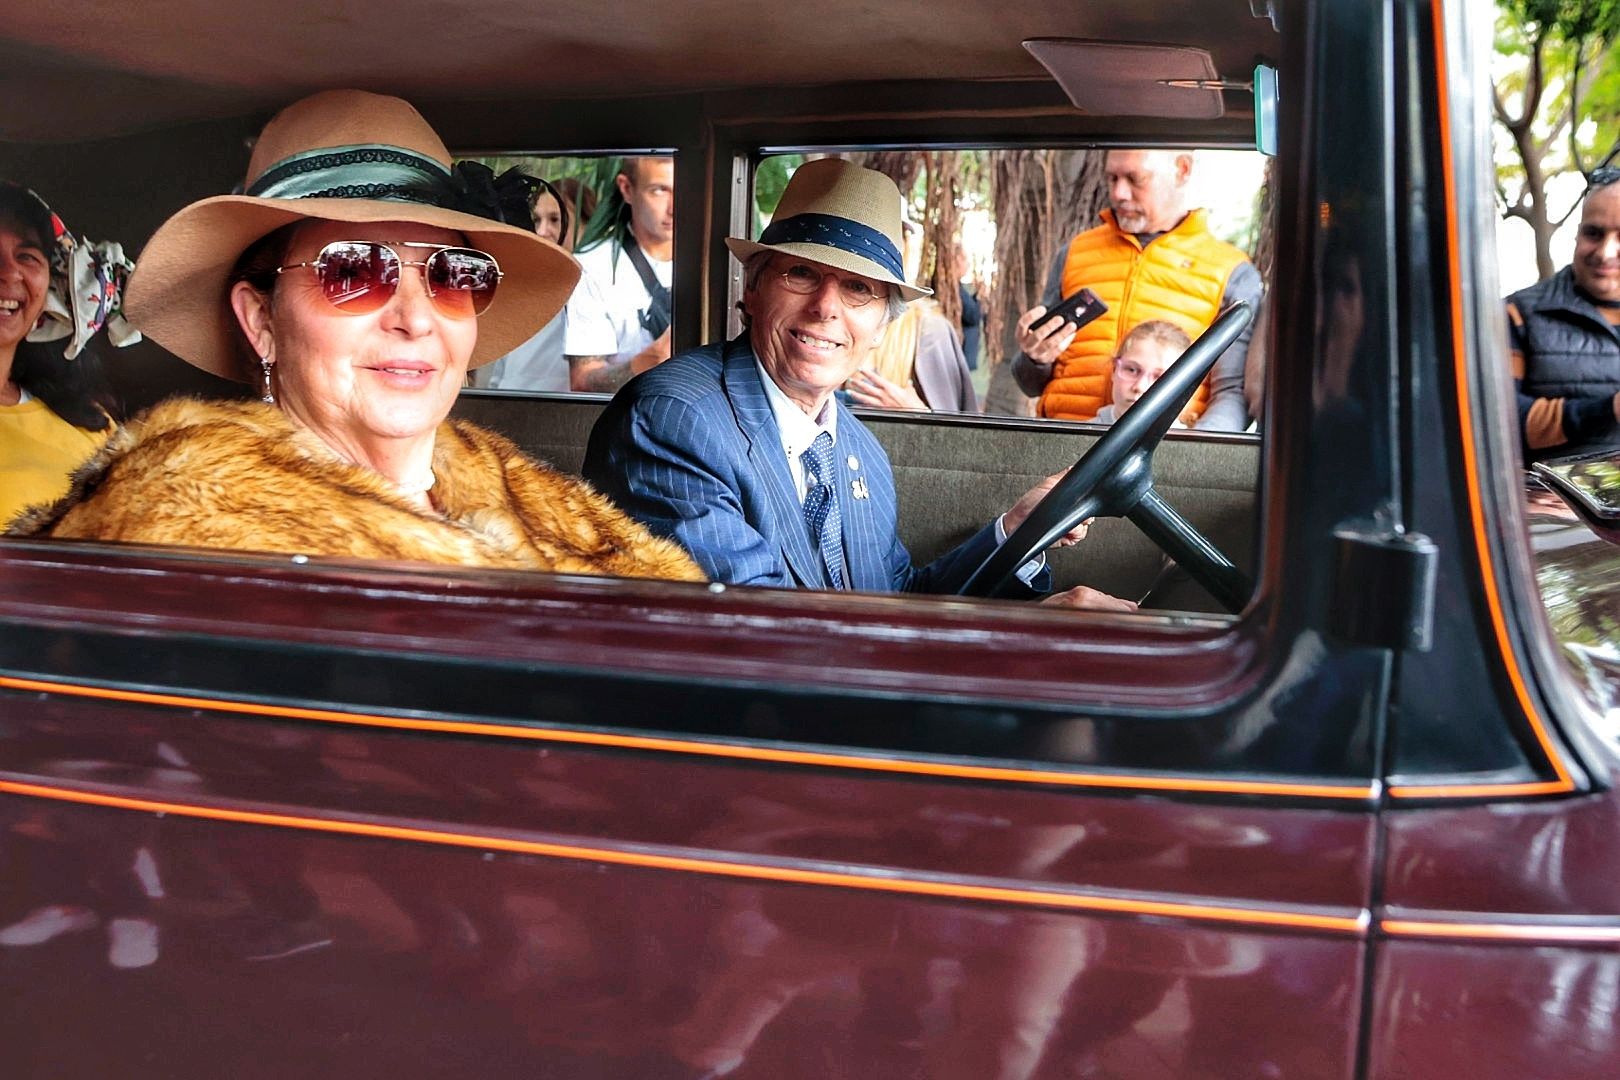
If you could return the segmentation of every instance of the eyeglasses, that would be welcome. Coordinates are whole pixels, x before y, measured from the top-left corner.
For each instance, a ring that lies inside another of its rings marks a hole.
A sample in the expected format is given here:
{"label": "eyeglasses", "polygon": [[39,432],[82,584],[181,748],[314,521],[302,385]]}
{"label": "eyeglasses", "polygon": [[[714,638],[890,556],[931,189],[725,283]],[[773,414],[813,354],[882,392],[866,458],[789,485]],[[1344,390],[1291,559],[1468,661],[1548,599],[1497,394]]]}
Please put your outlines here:
{"label": "eyeglasses", "polygon": [[[1114,361],[1116,373],[1121,380],[1127,382],[1135,382],[1150,372],[1144,365],[1137,362],[1116,357]],[[1163,377],[1164,369],[1160,368],[1153,373],[1152,382]]]}
{"label": "eyeglasses", "polygon": [[[886,300],[889,294],[886,286],[879,285],[860,277],[835,275],[838,284],[839,294],[844,304],[849,307],[862,307],[874,300]],[[793,293],[805,295],[817,292],[826,277],[833,273],[803,262],[797,262],[779,273],[783,286]]]}
{"label": "eyeglasses", "polygon": [[[313,269],[327,301],[344,313],[358,315],[373,313],[386,305],[398,290],[403,266],[421,267],[426,291],[439,313],[452,318],[469,318],[481,315],[490,307],[503,274],[493,256],[475,249],[413,242],[336,241],[323,246],[314,260],[276,267],[275,274],[306,267]],[[403,260],[395,248],[424,249],[430,252],[424,260]]]}
{"label": "eyeglasses", "polygon": [[1620,167],[1610,166],[1602,166],[1593,170],[1588,177],[1588,190],[1605,187],[1620,181]]}

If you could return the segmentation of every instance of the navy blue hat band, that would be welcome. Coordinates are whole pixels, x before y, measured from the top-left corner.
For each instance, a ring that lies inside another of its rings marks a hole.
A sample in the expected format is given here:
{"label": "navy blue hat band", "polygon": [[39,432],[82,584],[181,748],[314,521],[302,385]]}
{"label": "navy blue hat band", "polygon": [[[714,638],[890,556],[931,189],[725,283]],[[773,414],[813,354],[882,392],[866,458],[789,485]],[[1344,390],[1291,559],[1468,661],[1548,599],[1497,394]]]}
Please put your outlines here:
{"label": "navy blue hat band", "polygon": [[774,221],[761,234],[759,242],[766,245],[778,245],[788,243],[810,243],[830,247],[869,259],[887,271],[895,281],[904,281],[903,265],[899,249],[881,232],[847,218],[819,213],[802,213],[784,220]]}

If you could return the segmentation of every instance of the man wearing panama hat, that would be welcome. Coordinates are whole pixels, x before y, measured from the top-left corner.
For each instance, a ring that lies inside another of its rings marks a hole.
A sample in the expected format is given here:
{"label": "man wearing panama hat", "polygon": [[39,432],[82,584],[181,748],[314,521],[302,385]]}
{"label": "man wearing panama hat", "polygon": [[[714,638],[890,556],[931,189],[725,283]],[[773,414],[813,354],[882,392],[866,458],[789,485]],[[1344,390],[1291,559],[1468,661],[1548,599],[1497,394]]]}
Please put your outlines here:
{"label": "man wearing panama hat", "polygon": [[[896,500],[890,467],[880,444],[835,397],[835,392],[860,366],[881,327],[928,291],[905,282],[900,252],[901,198],[889,177],[836,158],[809,162],[797,169],[760,241],[726,241],[745,268],[744,333],[736,339],[681,354],[621,388],[592,431],[585,464],[586,477],[653,532],[679,541],[713,579],[729,583],[802,588],[953,592],[1057,480],[1050,477],[961,546],[925,567],[914,567],[895,530]],[[1040,558],[1019,571],[1025,596],[1036,596],[1050,589],[1050,576]],[[1089,591],[1064,597],[1068,603],[1096,602]],[[1077,541],[1084,528],[1059,542]]]}

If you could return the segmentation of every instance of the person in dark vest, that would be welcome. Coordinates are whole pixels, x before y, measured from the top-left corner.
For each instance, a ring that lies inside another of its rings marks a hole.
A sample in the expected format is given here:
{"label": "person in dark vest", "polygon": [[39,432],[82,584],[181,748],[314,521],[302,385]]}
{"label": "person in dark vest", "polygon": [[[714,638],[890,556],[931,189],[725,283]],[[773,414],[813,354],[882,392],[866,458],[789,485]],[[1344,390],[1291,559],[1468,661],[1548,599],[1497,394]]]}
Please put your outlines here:
{"label": "person in dark vest", "polygon": [[[1016,324],[1021,353],[1013,359],[1013,376],[1025,394],[1037,398],[1040,417],[1090,421],[1111,400],[1110,371],[1126,330],[1144,321],[1164,319],[1196,339],[1225,307],[1242,299],[1257,308],[1263,290],[1260,276],[1244,252],[1212,235],[1206,210],[1187,206],[1195,156],[1186,150],[1109,150],[1105,163],[1110,206],[1100,213],[1100,225],[1082,232],[1057,251],[1040,304],[1023,313]],[[1226,350],[1189,404],[1185,420],[1204,429],[1242,431],[1250,424],[1242,383],[1252,328]],[[1030,328],[1046,311],[1086,286],[1108,305],[1108,312],[1079,330],[1070,322]]]}
{"label": "person in dark vest", "polygon": [[1593,171],[1584,200],[1572,263],[1547,279],[1509,296],[1506,302],[1519,422],[1527,459],[1569,455],[1620,446],[1620,169],[1605,167]]}
{"label": "person in dark vest", "polygon": [[957,277],[961,304],[962,343],[965,360],[970,371],[977,370],[980,355],[981,335],[984,319],[983,303],[978,293],[978,282],[973,278],[969,260],[966,251],[959,246],[954,249],[953,260],[953,269]]}

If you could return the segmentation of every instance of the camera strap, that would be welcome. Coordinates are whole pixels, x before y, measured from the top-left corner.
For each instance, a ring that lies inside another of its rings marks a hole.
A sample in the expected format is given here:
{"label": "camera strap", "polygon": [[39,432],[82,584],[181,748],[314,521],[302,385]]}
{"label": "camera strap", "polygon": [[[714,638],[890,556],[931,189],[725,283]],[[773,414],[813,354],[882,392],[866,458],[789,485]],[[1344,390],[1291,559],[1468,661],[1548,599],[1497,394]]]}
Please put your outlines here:
{"label": "camera strap", "polygon": [[646,289],[651,301],[648,311],[642,318],[642,324],[654,338],[661,336],[672,320],[672,302],[670,292],[658,279],[649,261],[632,234],[625,238],[624,250]]}

